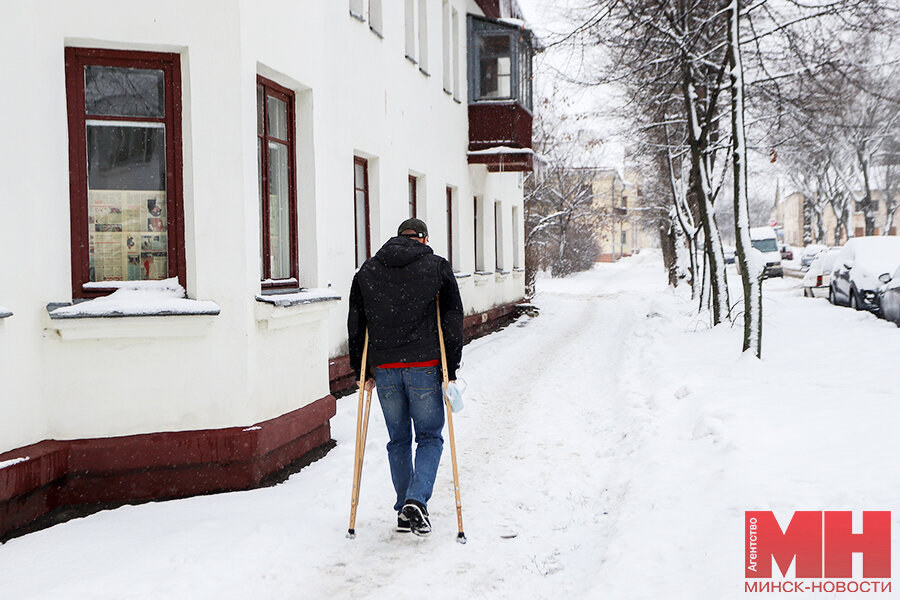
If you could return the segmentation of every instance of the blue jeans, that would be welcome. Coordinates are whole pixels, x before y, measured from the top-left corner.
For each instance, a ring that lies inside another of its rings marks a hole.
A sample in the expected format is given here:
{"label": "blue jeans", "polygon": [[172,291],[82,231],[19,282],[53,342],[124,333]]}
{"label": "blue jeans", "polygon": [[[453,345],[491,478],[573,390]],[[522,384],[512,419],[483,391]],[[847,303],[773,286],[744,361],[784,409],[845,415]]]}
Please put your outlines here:
{"label": "blue jeans", "polygon": [[[392,480],[397,496],[394,509],[399,512],[406,500],[411,499],[426,505],[431,496],[443,446],[442,430],[444,425],[444,413],[441,369],[437,367],[375,368],[375,378],[378,396],[384,416],[390,439],[387,448]],[[414,425],[416,448],[414,463],[412,452],[412,429]]]}

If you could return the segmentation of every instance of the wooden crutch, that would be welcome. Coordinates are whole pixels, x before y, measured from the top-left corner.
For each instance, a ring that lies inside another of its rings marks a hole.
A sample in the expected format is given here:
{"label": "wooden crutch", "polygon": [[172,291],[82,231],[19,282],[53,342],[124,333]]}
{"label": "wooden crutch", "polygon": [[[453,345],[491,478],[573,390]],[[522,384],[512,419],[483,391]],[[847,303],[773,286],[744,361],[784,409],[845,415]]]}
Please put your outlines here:
{"label": "wooden crutch", "polygon": [[[357,418],[355,453],[350,519],[347,536],[350,540],[355,538],[355,526],[365,448],[371,403],[372,390],[365,390],[367,354],[369,335],[366,328],[359,384],[359,396]],[[364,409],[363,401],[364,393],[366,398]]]}
{"label": "wooden crutch", "polygon": [[443,396],[446,407],[451,454],[452,469],[453,473],[456,507],[458,522],[458,531],[457,542],[465,544],[467,540],[464,532],[463,523],[459,479],[455,446],[455,441],[451,405],[446,392],[449,381],[446,353],[441,323],[440,313],[439,296],[436,296],[436,306],[438,333],[441,357],[441,361],[443,381]]}

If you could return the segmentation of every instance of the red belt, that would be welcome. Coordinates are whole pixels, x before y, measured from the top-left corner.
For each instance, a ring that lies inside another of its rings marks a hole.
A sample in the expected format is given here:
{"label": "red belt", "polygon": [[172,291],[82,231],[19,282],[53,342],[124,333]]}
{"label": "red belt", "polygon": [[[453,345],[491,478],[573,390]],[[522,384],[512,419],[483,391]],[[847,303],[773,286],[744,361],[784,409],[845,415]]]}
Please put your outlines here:
{"label": "red belt", "polygon": [[393,368],[428,367],[438,366],[440,363],[439,359],[429,361],[413,362],[400,362],[378,365],[378,368],[384,368],[388,369]]}

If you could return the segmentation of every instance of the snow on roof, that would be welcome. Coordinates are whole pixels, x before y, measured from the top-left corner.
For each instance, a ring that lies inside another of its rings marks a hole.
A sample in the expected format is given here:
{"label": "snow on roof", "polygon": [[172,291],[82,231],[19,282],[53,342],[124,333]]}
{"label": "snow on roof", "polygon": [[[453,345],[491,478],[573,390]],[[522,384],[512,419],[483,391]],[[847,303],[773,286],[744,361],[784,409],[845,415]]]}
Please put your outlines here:
{"label": "snow on roof", "polygon": [[185,290],[175,278],[157,281],[132,281],[98,282],[86,285],[90,288],[118,288],[115,292],[107,296],[49,310],[51,319],[59,319],[93,317],[161,316],[172,315],[218,315],[221,309],[215,302],[187,299]]}
{"label": "snow on roof", "polygon": [[517,148],[506,146],[496,146],[485,149],[474,151],[469,151],[467,155],[479,155],[502,154],[534,154],[534,151],[530,148]]}
{"label": "snow on roof", "polygon": [[4,461],[0,461],[0,469],[2,469],[19,463],[24,462],[30,459],[30,457],[22,457],[20,458],[16,458],[9,460]]}
{"label": "snow on roof", "polygon": [[862,266],[875,277],[883,273],[893,274],[900,264],[900,237],[892,236],[867,236],[853,238],[846,243],[844,247],[851,246],[856,264]]}
{"label": "snow on roof", "polygon": [[749,232],[751,239],[755,239],[776,238],[775,230],[771,227],[765,226],[767,227],[756,227],[750,228]]}
{"label": "snow on roof", "polygon": [[498,21],[524,29],[528,27],[525,21],[521,19],[504,17],[497,20]]}

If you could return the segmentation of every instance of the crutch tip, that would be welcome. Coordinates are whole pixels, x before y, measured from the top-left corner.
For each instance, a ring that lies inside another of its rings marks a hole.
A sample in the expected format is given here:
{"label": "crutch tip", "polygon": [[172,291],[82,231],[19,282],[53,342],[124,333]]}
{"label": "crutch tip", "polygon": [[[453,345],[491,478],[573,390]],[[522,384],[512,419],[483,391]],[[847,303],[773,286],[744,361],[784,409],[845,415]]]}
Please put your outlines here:
{"label": "crutch tip", "polygon": [[465,544],[467,541],[467,539],[464,533],[465,532],[459,532],[456,541],[461,544]]}
{"label": "crutch tip", "polygon": [[355,533],[355,529],[348,529],[346,536],[347,539],[355,539],[356,535]]}

